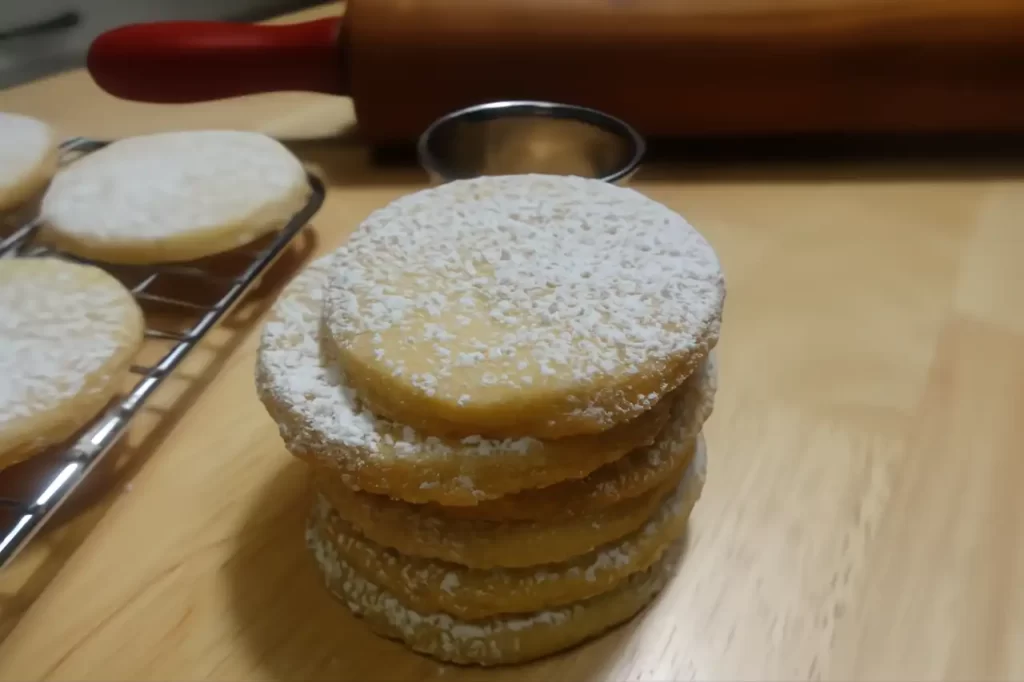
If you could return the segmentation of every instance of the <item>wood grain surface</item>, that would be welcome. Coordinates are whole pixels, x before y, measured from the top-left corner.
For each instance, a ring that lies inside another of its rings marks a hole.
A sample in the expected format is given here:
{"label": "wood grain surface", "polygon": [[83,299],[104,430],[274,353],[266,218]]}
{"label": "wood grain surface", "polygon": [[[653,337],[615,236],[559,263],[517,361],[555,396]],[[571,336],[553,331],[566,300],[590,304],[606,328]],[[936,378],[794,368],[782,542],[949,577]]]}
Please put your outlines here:
{"label": "wood grain surface", "polygon": [[721,256],[730,286],[720,351],[722,389],[708,430],[710,479],[690,524],[686,559],[664,596],[632,623],[572,652],[521,668],[487,671],[442,666],[373,635],[326,594],[303,547],[304,469],[287,455],[253,391],[253,363],[261,314],[305,259],[336,246],[369,211],[426,183],[418,169],[375,166],[345,132],[352,116],[347,100],[289,94],[177,108],[122,103],[100,94],[80,72],[1,93],[0,108],[50,119],[65,135],[120,136],[154,130],[224,126],[262,130],[281,136],[328,179],[331,194],[302,245],[268,277],[259,293],[205,342],[73,502],[0,579],[0,680],[620,680],[738,679],[1003,680],[1024,678],[1024,434],[1024,166],[979,161],[649,164],[636,179],[636,188],[682,212],[709,237]]}

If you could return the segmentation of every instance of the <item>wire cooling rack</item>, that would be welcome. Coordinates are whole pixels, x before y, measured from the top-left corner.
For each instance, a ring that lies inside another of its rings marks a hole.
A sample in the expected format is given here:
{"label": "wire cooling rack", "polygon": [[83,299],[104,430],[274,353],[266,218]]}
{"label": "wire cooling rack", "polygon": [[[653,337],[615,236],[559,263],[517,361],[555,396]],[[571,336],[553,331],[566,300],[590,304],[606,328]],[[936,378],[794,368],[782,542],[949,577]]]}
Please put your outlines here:
{"label": "wire cooling rack", "polygon": [[[307,204],[274,235],[249,251],[243,250],[230,254],[241,262],[228,274],[205,267],[203,262],[140,267],[109,266],[100,264],[128,286],[144,311],[155,306],[182,314],[188,321],[184,328],[172,330],[157,328],[147,313],[146,341],[167,345],[167,349],[156,363],[132,365],[131,372],[138,377],[135,385],[53,458],[53,466],[32,494],[0,498],[0,512],[5,512],[0,523],[0,568],[5,567],[31,539],[124,434],[132,419],[151,395],[203,338],[258,282],[261,276],[277,259],[322,205],[324,198],[324,185],[310,174],[311,195]],[[0,258],[53,256],[89,263],[85,260],[51,250],[37,243],[34,238],[41,225],[34,219],[0,242]],[[62,144],[62,163],[71,163],[74,159],[103,147],[105,143],[77,137]],[[202,300],[170,293],[187,290],[218,293],[215,297]]]}

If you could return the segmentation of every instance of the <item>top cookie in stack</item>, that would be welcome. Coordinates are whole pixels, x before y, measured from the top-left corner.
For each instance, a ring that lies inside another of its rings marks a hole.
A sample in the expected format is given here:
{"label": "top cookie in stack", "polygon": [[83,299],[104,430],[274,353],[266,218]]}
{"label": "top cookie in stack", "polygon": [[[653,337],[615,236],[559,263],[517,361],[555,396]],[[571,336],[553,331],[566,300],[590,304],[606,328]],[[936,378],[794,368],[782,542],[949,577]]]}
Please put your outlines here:
{"label": "top cookie in stack", "polygon": [[352,486],[410,501],[465,505],[582,476],[651,441],[666,423],[669,407],[660,399],[675,389],[701,364],[717,341],[725,293],[722,273],[713,249],[680,215],[636,192],[597,181],[557,176],[521,175],[461,181],[406,196],[370,215],[345,245],[315,267],[323,276],[285,296],[266,328],[257,370],[260,393],[293,453],[312,462],[340,469]]}
{"label": "top cookie in stack", "polygon": [[327,344],[360,396],[375,413],[435,435],[556,438],[602,432],[640,416],[683,382],[716,343],[724,294],[723,278],[713,250],[679,215],[633,191],[590,180],[544,176],[511,176],[456,183],[408,196],[373,214],[341,253],[326,294],[324,317]]}
{"label": "top cookie in stack", "polygon": [[725,291],[718,260],[710,246],[681,216],[636,192],[591,180],[558,176],[522,175],[461,181],[406,196],[369,216],[345,246],[314,264],[284,291],[264,329],[257,367],[257,387],[290,452],[312,464],[319,496],[311,522],[311,543],[332,589],[378,630],[446,660],[490,664],[524,660],[570,645],[632,615],[663,585],[669,573],[663,554],[679,535],[704,482],[704,456],[699,434],[713,403],[716,373],[709,354],[717,342]]}

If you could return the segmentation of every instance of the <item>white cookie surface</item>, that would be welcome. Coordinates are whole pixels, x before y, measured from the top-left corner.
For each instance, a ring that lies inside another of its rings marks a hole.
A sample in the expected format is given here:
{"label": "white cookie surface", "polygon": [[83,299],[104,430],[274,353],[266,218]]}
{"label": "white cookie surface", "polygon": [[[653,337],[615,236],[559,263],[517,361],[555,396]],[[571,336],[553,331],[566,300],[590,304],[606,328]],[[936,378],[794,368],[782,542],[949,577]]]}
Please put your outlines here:
{"label": "white cookie surface", "polygon": [[[372,413],[349,384],[346,373],[322,353],[319,331],[323,289],[335,258],[330,254],[315,261],[289,283],[276,302],[264,326],[256,364],[257,392],[275,421],[289,451],[317,465],[336,471],[353,487],[414,502],[438,502],[450,505],[474,505],[479,501],[582,476],[632,450],[653,444],[669,420],[669,401],[624,425],[600,434],[543,441],[534,438],[490,439],[479,437],[437,438]],[[710,401],[714,391],[694,387]]]}
{"label": "white cookie surface", "polygon": [[16,209],[40,192],[56,171],[58,159],[58,146],[55,134],[46,123],[27,116],[0,112],[0,213]]}
{"label": "white cookie surface", "polygon": [[725,293],[723,274],[713,248],[682,216],[635,191],[594,180],[559,176],[526,175],[477,178],[410,194],[373,213],[338,253],[325,297],[324,325],[355,387],[375,412],[435,434],[481,434],[497,437],[533,436],[551,438],[602,431],[642,414],[683,381],[716,343]]}
{"label": "white cookie surface", "polygon": [[115,393],[143,339],[144,324],[142,314],[127,288],[101,269],[54,259],[19,258],[0,261],[0,378],[0,468],[35,454],[46,446],[62,441],[90,421]]}
{"label": "white cookie surface", "polygon": [[307,200],[310,190],[306,174],[300,162],[281,143],[263,134],[232,131],[190,131],[149,135],[119,140],[70,164],[56,175],[42,202],[41,213],[48,237],[61,248],[78,255],[111,262],[148,263],[189,260],[227,251],[250,242],[283,225]]}

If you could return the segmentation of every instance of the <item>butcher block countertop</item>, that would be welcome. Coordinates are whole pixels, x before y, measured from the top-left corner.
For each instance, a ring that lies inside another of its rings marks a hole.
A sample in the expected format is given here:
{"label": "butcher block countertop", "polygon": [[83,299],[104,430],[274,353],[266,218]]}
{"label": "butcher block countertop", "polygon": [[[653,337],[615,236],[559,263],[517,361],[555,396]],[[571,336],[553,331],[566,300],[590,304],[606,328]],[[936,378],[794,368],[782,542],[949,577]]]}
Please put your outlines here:
{"label": "butcher block countertop", "polygon": [[[0,93],[0,109],[46,118],[64,134],[109,138],[179,128],[228,127],[260,130],[279,136],[329,181],[329,196],[300,245],[268,275],[259,291],[210,337],[161,392],[125,439],[34,543],[0,577],[0,678],[7,680],[504,680],[855,679],[1024,679],[1024,272],[1024,164],[969,161],[648,163],[633,186],[681,212],[707,235],[721,256],[730,287],[720,349],[721,389],[708,429],[709,482],[691,520],[686,557],[669,589],[643,616],[591,644],[527,667],[488,671],[440,665],[375,636],[327,595],[303,545],[305,471],[284,450],[253,389],[253,367],[261,315],[303,262],[336,246],[372,210],[426,183],[418,168],[374,165],[348,131],[353,119],[347,99],[287,93],[183,108],[116,102],[78,71]],[[338,10],[328,8],[298,15],[302,19]]]}

